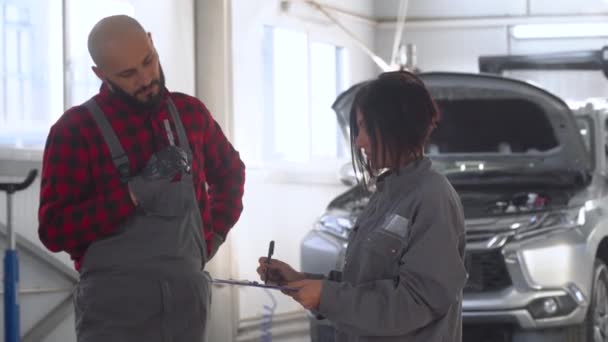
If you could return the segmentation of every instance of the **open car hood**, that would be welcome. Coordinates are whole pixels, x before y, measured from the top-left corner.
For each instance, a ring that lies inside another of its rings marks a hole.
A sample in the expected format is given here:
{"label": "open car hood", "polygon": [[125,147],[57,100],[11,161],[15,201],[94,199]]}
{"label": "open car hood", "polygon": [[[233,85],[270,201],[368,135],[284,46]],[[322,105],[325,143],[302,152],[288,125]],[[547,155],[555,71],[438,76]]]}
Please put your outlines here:
{"label": "open car hood", "polygon": [[[591,169],[591,158],[585,146],[573,114],[565,102],[558,97],[534,85],[521,81],[505,77],[485,74],[442,72],[431,72],[418,74],[438,103],[461,100],[466,101],[516,101],[535,108],[537,112],[541,112],[549,123],[558,145],[546,153],[532,154],[513,154],[508,157],[523,162],[534,161],[537,165],[540,159],[542,165],[549,168],[553,167],[587,171]],[[337,116],[337,119],[345,138],[349,140],[349,123],[351,107],[357,91],[370,81],[366,81],[352,86],[338,96],[332,106]],[[483,154],[483,159],[489,161],[494,160],[499,161],[506,156],[498,154]],[[451,154],[444,154],[432,159],[462,159],[463,155]],[[478,128],[483,131],[483,126]]]}

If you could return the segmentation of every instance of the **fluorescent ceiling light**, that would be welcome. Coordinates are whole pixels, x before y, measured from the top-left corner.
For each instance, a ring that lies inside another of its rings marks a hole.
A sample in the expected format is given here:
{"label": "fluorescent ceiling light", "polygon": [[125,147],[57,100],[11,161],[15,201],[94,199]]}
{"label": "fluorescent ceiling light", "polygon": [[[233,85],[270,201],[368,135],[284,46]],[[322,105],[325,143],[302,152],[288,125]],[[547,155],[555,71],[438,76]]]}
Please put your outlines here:
{"label": "fluorescent ceiling light", "polygon": [[511,28],[511,32],[512,36],[517,39],[531,39],[554,38],[566,38],[589,37],[597,37],[608,36],[608,23],[599,23],[574,23],[552,24],[533,24],[517,25]]}

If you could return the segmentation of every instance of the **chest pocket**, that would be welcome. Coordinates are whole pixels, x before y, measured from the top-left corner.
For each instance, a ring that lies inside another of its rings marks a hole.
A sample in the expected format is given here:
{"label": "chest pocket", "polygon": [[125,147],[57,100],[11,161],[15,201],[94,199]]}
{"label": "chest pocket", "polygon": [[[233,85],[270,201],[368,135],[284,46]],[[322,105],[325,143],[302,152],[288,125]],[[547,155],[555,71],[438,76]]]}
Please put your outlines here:
{"label": "chest pocket", "polygon": [[365,253],[362,265],[365,273],[373,274],[377,277],[391,277],[397,274],[399,265],[399,261],[406,248],[409,235],[409,220],[397,214],[391,214],[375,229],[368,234],[362,246]]}

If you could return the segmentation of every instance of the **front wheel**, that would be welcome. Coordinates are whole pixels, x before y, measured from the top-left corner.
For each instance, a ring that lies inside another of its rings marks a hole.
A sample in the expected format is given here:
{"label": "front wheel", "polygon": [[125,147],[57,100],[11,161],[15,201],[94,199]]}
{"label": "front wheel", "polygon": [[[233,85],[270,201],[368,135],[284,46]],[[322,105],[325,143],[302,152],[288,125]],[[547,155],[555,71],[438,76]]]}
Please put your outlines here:
{"label": "front wheel", "polygon": [[593,289],[589,309],[585,323],[587,332],[587,341],[592,342],[608,342],[608,269],[602,261],[597,260],[595,264],[595,268],[593,284]]}
{"label": "front wheel", "polygon": [[570,327],[566,329],[566,342],[608,342],[608,267],[600,260],[596,260],[594,270],[592,289],[589,307],[585,320],[581,325]]}

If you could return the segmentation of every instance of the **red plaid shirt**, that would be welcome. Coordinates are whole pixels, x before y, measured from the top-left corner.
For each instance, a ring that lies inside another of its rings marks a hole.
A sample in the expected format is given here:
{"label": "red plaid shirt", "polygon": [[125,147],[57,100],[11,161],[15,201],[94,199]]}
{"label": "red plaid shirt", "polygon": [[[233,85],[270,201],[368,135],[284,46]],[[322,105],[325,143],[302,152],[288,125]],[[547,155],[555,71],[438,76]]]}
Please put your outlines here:
{"label": "red plaid shirt", "polygon": [[[79,269],[81,260],[90,244],[98,239],[112,235],[127,218],[134,213],[135,208],[130,198],[128,186],[120,181],[119,174],[111,159],[109,149],[92,117],[84,106],[75,106],[70,109],[51,127],[44,153],[41,180],[41,189],[39,215],[39,236],[43,244],[53,252],[66,251],[75,262],[75,268]],[[170,93],[164,89],[164,98],[171,97],[179,112],[188,137],[193,156],[192,174],[203,223],[209,254],[212,250],[212,239],[215,233],[224,238],[242,213],[242,199],[244,188],[245,168],[237,152],[227,139],[202,102],[195,98],[181,93]],[[167,106],[163,104],[159,110],[150,112],[135,109],[102,86],[99,93],[94,98],[108,118],[129,158],[131,175],[135,175],[144,167],[151,155],[169,144],[163,121],[171,118]],[[178,137],[172,122],[174,138]]]}

